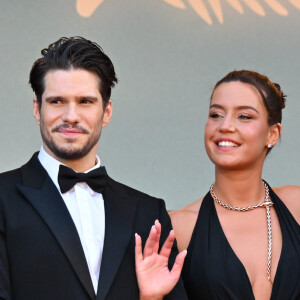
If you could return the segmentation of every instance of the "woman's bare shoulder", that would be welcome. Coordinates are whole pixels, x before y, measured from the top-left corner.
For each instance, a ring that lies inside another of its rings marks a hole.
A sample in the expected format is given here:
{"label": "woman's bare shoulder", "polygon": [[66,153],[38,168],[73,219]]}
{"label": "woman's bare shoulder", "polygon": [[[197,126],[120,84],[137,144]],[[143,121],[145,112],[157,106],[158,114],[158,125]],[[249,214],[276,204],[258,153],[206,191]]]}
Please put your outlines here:
{"label": "woman's bare shoulder", "polygon": [[292,185],[289,185],[285,186],[278,187],[272,188],[275,192],[284,203],[292,214],[298,223],[299,225],[300,223],[300,186]]}
{"label": "woman's bare shoulder", "polygon": [[187,249],[196,223],[199,211],[203,198],[203,197],[181,209],[174,211],[169,212],[171,218],[172,224],[175,234],[177,241],[179,251]]}
{"label": "woman's bare shoulder", "polygon": [[172,218],[180,220],[183,218],[189,217],[194,214],[198,214],[200,206],[203,200],[203,197],[178,210],[170,211],[170,213],[169,213],[171,217]]}

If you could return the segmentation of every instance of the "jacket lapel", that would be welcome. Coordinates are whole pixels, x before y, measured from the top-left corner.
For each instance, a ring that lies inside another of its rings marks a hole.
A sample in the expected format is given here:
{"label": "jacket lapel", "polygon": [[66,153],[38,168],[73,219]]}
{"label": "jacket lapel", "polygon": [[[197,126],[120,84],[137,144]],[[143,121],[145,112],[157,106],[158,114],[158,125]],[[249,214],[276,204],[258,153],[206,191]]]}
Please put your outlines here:
{"label": "jacket lapel", "polygon": [[36,210],[53,233],[85,289],[92,299],[94,299],[95,295],[87,264],[78,233],[66,206],[59,192],[45,170],[39,162],[36,153],[28,163],[21,168],[24,184],[17,185],[20,191]]}
{"label": "jacket lapel", "polygon": [[130,240],[133,234],[133,228],[138,200],[136,199],[129,198],[125,191],[120,187],[118,191],[117,183],[112,180],[110,178],[103,194],[104,198],[105,212],[105,236],[103,253],[101,265],[99,282],[98,287],[97,300],[104,300],[107,295],[124,256]]}

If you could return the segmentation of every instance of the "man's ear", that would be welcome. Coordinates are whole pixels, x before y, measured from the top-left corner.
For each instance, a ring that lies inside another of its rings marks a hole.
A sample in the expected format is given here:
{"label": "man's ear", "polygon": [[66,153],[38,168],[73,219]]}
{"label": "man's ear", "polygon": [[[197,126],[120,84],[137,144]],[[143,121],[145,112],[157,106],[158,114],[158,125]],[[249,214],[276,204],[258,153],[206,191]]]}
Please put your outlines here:
{"label": "man's ear", "polygon": [[37,124],[39,125],[40,123],[40,106],[36,97],[35,99],[34,97],[33,102],[33,114]]}
{"label": "man's ear", "polygon": [[103,117],[102,128],[108,125],[111,119],[112,115],[113,108],[112,105],[112,100],[109,100],[104,109]]}
{"label": "man's ear", "polygon": [[272,148],[279,140],[281,135],[282,129],[282,125],[279,123],[273,124],[275,125],[270,126],[269,135],[268,133],[267,145],[265,146],[272,145]]}

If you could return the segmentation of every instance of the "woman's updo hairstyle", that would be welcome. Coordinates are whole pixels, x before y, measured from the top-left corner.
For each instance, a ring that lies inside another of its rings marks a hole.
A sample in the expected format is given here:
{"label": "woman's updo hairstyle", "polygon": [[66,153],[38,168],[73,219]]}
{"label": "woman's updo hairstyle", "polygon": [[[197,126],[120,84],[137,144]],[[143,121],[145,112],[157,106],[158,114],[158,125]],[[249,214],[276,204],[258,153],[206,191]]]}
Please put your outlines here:
{"label": "woman's updo hairstyle", "polygon": [[235,81],[238,81],[249,84],[253,86],[257,89],[261,96],[266,109],[268,114],[268,122],[269,126],[282,122],[282,110],[285,106],[286,96],[281,89],[279,84],[271,82],[268,77],[259,73],[253,71],[245,70],[237,70],[229,73],[215,84],[211,97],[212,98],[214,92],[217,87],[223,83],[227,83]]}

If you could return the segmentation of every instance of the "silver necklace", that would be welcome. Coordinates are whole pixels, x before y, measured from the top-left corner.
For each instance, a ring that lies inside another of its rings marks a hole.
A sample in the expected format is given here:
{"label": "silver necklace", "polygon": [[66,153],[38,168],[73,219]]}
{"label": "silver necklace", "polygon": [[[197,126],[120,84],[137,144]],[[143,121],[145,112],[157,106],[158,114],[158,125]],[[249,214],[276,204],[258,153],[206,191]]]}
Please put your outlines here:
{"label": "silver necklace", "polygon": [[264,181],[265,193],[265,201],[248,207],[238,207],[229,205],[225,203],[224,203],[218,199],[214,191],[214,184],[211,185],[210,189],[210,193],[213,199],[220,205],[227,209],[237,211],[244,212],[255,209],[256,208],[265,206],[266,208],[267,221],[268,237],[268,249],[267,270],[267,277],[270,281],[271,269],[272,245],[272,230],[271,221],[270,208],[273,204],[273,203],[269,198],[269,189],[266,183]]}

